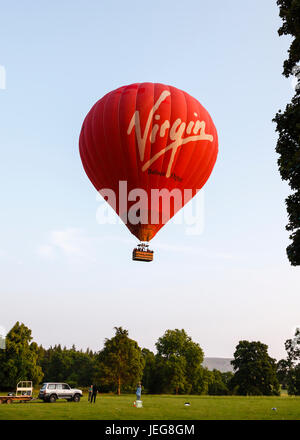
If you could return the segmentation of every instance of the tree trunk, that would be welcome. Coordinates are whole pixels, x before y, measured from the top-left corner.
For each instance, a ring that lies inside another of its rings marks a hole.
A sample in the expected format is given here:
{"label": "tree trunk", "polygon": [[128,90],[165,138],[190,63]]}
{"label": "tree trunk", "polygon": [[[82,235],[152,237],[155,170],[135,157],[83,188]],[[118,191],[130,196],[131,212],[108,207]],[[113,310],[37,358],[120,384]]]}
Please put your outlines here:
{"label": "tree trunk", "polygon": [[118,381],[118,395],[122,394],[121,393],[121,380],[119,376]]}

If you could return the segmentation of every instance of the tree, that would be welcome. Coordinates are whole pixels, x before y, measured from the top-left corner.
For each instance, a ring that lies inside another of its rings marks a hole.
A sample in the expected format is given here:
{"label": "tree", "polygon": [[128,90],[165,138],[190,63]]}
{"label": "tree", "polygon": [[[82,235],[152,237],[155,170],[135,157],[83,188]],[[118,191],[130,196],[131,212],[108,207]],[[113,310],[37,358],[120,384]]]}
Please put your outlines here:
{"label": "tree", "polygon": [[161,382],[161,389],[165,392],[175,392],[177,394],[180,392],[187,392],[185,393],[195,392],[195,387],[199,385],[198,379],[199,373],[202,368],[202,364],[204,355],[201,347],[188,336],[184,330],[174,329],[176,330],[167,330],[161,338],[159,338],[156,344],[157,351],[156,362],[158,376]]}
{"label": "tree", "polygon": [[70,376],[69,376],[67,380],[70,385],[82,386],[86,386],[90,385],[93,381],[95,373],[95,361],[93,357],[86,353],[79,351],[72,351],[71,355],[72,359],[72,372]]}
{"label": "tree", "polygon": [[282,388],[286,389],[288,388],[289,376],[289,364],[287,360],[283,359],[277,363],[277,376],[278,380],[282,387]]}
{"label": "tree", "polygon": [[279,7],[279,15],[284,22],[278,31],[279,36],[286,35],[290,35],[294,38],[289,49],[288,54],[289,54],[288,59],[284,61],[284,67],[283,74],[287,77],[292,74],[294,69],[297,65],[300,60],[300,0],[276,0]]}
{"label": "tree", "polygon": [[291,339],[286,340],[285,344],[285,348],[287,353],[287,361],[289,365],[289,366],[293,366],[295,362],[299,361],[300,359],[300,328],[296,328],[294,337]]}
{"label": "tree", "polygon": [[208,394],[208,390],[210,385],[212,382],[212,372],[210,371],[205,367],[202,367],[198,369],[194,379],[193,382],[192,390],[191,390],[193,394]]}
{"label": "tree", "polygon": [[287,360],[281,360],[278,365],[277,373],[280,381],[286,385],[289,395],[300,395],[300,363],[299,365],[300,357],[300,329],[297,328],[294,335],[293,339],[288,339],[285,343],[285,347],[287,354]]}
{"label": "tree", "polygon": [[94,381],[95,371],[95,354],[88,349],[84,354],[81,349],[79,352],[74,345],[71,349],[63,348],[63,350],[59,344],[46,350],[42,346],[38,347],[38,361],[44,373],[44,380],[51,382],[59,381],[63,382],[67,382],[72,386],[88,386]]}
{"label": "tree", "polygon": [[290,395],[294,395],[299,396],[300,394],[300,365],[298,364],[291,369],[289,376],[288,391],[289,396]]}
{"label": "tree", "polygon": [[62,382],[66,381],[71,373],[72,369],[72,360],[70,355],[66,349],[62,349],[60,345],[54,347],[53,351],[51,354],[51,361],[48,368],[47,375],[46,379],[51,382]]}
{"label": "tree", "polygon": [[99,379],[104,385],[107,384],[114,386],[117,390],[117,392],[120,396],[122,387],[134,387],[141,379],[144,366],[144,359],[142,355],[142,352],[136,341],[133,340],[128,337],[128,331],[120,327],[115,327],[115,336],[110,339],[106,339],[103,350],[100,351],[98,356],[99,368]]}
{"label": "tree", "polygon": [[38,353],[39,349],[36,343],[32,341],[31,330],[22,323],[16,322],[16,323],[6,336],[6,350],[0,350],[0,382],[2,387],[7,388],[15,388],[17,382],[26,380],[31,381],[35,384],[39,384],[43,377],[42,369],[38,364]]}
{"label": "tree", "polygon": [[279,385],[276,374],[276,361],[268,355],[268,346],[258,341],[254,342],[244,341],[239,341],[234,354],[234,360],[231,362],[234,368],[234,375],[231,381],[236,393],[242,395],[279,395]]}
{"label": "tree", "polygon": [[142,379],[142,383],[145,391],[150,393],[155,392],[155,380],[156,376],[155,367],[156,361],[154,353],[149,350],[145,348],[142,349],[142,354],[144,361],[144,367]]}
{"label": "tree", "polygon": [[[280,156],[278,160],[279,170],[283,180],[287,180],[291,188],[294,192],[286,198],[286,204],[289,222],[285,229],[291,232],[290,238],[292,242],[287,248],[287,255],[289,260],[292,265],[300,265],[300,121],[300,85],[299,80],[295,90],[295,94],[290,103],[286,107],[284,112],[279,111],[273,120],[277,125],[276,130],[279,134],[276,151]],[[284,61],[284,66],[283,75],[287,77],[294,75],[298,78],[300,77],[300,69],[297,64],[300,60],[300,0],[276,0],[279,7],[279,14],[283,21],[282,25],[278,31],[279,35],[291,35],[293,38],[288,54],[288,59]]]}
{"label": "tree", "polygon": [[229,393],[229,389],[226,382],[230,376],[225,375],[223,376],[221,372],[219,370],[213,369],[211,372],[210,382],[208,386],[208,394],[211,395],[228,395]]}

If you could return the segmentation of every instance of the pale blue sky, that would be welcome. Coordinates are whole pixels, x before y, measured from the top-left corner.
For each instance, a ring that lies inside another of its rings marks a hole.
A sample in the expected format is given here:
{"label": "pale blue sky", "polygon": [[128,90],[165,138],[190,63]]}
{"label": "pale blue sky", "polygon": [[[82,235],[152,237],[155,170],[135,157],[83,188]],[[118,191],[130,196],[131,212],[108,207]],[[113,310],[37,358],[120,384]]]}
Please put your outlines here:
{"label": "pale blue sky", "polygon": [[[100,349],[105,337],[113,336],[113,326],[124,326],[140,345],[153,349],[155,341],[169,328],[183,328],[203,347],[206,356],[231,356],[239,339],[260,340],[268,344],[272,355],[278,358],[284,356],[284,342],[300,322],[299,268],[291,268],[284,252],[289,241],[285,226],[287,222],[284,200],[290,189],[281,181],[277,168],[275,125],[271,121],[278,109],[284,107],[293,94],[291,81],[280,75],[289,44],[289,38],[278,37],[277,30],[281,23],[275,0],[179,1],[56,1],[49,2],[25,1],[1,2],[0,27],[0,65],[5,67],[7,78],[6,90],[0,90],[1,203],[0,258],[1,282],[0,324],[8,330],[17,319],[32,328],[35,340],[45,346],[57,343]],[[212,115],[219,134],[219,156],[214,171],[205,188],[205,228],[202,236],[186,236],[184,225],[167,224],[152,242],[156,261],[147,265],[131,262],[131,250],[136,241],[125,227],[120,225],[99,225],[95,219],[99,203],[94,189],[84,173],[78,151],[78,137],[83,119],[95,101],[111,90],[125,84],[144,81],[161,82],[183,89],[199,100]]]}

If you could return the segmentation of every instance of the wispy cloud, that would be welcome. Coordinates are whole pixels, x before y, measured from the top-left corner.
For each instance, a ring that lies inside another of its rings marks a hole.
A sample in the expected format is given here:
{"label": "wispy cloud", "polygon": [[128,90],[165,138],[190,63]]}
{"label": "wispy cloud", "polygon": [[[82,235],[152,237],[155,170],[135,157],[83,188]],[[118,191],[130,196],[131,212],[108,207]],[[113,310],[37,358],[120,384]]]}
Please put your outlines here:
{"label": "wispy cloud", "polygon": [[19,265],[23,264],[23,260],[19,258],[17,258],[13,255],[10,255],[6,250],[0,249],[0,259],[6,262],[11,263],[17,264]]}
{"label": "wispy cloud", "polygon": [[61,255],[72,258],[80,258],[93,259],[93,238],[87,235],[84,230],[76,228],[69,228],[61,230],[54,230],[50,232],[48,242],[43,244],[38,247],[37,252],[40,257],[51,259]]}
{"label": "wispy cloud", "polygon": [[[96,261],[99,257],[98,251],[102,242],[115,242],[127,244],[131,246],[136,246],[138,240],[133,237],[124,238],[120,238],[120,236],[108,235],[94,237],[82,229],[76,228],[67,228],[65,229],[50,231],[48,241],[37,248],[37,252],[40,257],[47,259],[53,259],[60,256],[72,259],[85,259],[91,261]],[[209,258],[215,258],[227,260],[235,258],[231,253],[220,250],[216,250],[212,251],[202,247],[187,245],[176,245],[164,243],[159,241],[152,245],[156,250],[171,252],[177,252]]]}
{"label": "wispy cloud", "polygon": [[37,252],[39,256],[46,258],[54,258],[55,256],[55,251],[54,246],[47,244],[49,245],[42,245],[37,248]]}
{"label": "wispy cloud", "polygon": [[156,250],[157,249],[176,252],[185,253],[202,256],[214,258],[227,259],[231,259],[235,257],[232,254],[224,252],[217,251],[213,251],[213,252],[204,248],[197,247],[191,246],[186,246],[178,245],[180,246],[166,244],[162,243],[157,243],[155,246]]}

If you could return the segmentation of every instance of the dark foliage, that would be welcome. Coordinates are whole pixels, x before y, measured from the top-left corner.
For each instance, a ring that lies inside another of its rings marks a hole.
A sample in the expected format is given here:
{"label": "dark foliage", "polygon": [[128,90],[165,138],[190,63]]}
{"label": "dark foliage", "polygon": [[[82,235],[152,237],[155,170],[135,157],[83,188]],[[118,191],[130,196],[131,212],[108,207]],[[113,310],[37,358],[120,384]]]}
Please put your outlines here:
{"label": "dark foliage", "polygon": [[282,179],[287,181],[294,192],[286,198],[286,205],[288,214],[289,222],[285,229],[291,232],[290,238],[292,243],[287,247],[287,255],[291,264],[295,266],[300,264],[300,85],[299,81],[300,75],[300,69],[298,65],[300,58],[300,0],[278,0],[279,14],[283,21],[282,25],[278,32],[281,35],[289,35],[293,37],[292,43],[288,52],[288,59],[284,61],[284,67],[283,74],[287,77],[294,75],[299,79],[295,89],[295,94],[290,103],[286,107],[284,112],[279,111],[273,120],[277,125],[276,130],[279,134],[276,151],[279,155],[278,163],[279,169]]}

